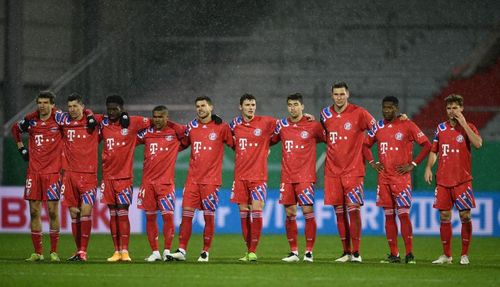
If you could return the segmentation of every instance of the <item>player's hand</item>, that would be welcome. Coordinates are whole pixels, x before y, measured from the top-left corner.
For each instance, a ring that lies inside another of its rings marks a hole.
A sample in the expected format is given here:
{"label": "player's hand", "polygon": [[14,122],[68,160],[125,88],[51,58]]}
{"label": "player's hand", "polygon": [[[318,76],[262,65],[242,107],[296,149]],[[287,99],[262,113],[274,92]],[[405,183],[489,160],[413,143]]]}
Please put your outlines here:
{"label": "player's hand", "polygon": [[315,120],[315,116],[311,114],[308,113],[304,113],[303,116],[307,118],[308,121],[313,121]]}
{"label": "player's hand", "polygon": [[30,126],[29,121],[27,118],[24,118],[19,124],[19,128],[20,128],[22,132],[28,132],[29,126]]}
{"label": "player's hand", "polygon": [[404,121],[408,120],[410,118],[406,115],[408,114],[403,113],[403,114],[398,115],[398,118]]}
{"label": "player's hand", "polygon": [[88,115],[87,116],[87,123],[86,127],[91,130],[94,130],[97,124],[97,122],[92,114]]}
{"label": "player's hand", "polygon": [[18,151],[22,157],[24,161],[29,161],[29,154],[27,149],[23,146],[18,149]]}
{"label": "player's hand", "polygon": [[216,114],[211,114],[211,120],[215,122],[216,125],[218,125],[222,124],[223,121],[222,118],[221,118]]}
{"label": "player's hand", "polygon": [[377,162],[371,161],[373,162],[369,163],[372,168],[376,170],[376,171],[380,173],[380,172],[384,170],[384,169],[383,165],[379,162]]}
{"label": "player's hand", "polygon": [[429,184],[433,183],[432,182],[433,174],[432,176],[432,171],[431,169],[426,167],[424,174],[424,180]]}
{"label": "player's hand", "polygon": [[127,112],[123,111],[120,116],[119,121],[120,124],[122,128],[126,129],[128,128],[130,124],[130,120],[129,116]]}
{"label": "player's hand", "polygon": [[404,164],[406,165],[401,165],[396,167],[396,169],[397,173],[401,175],[411,172],[416,167],[412,164]]}
{"label": "player's hand", "polygon": [[466,126],[467,124],[466,120],[462,112],[458,111],[457,111],[455,112],[454,113],[454,117],[461,126]]}

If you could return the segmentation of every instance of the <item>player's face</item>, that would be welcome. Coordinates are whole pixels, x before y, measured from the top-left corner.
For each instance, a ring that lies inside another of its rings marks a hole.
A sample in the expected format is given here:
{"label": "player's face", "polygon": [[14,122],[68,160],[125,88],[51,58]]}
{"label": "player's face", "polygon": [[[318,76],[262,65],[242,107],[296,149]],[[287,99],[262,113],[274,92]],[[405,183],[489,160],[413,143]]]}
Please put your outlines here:
{"label": "player's face", "polygon": [[50,99],[46,98],[38,98],[37,101],[37,105],[38,111],[41,117],[47,116],[50,115],[51,111],[54,106],[55,105],[50,103]]}
{"label": "player's face", "polygon": [[398,107],[392,102],[386,101],[388,102],[383,102],[382,107],[382,111],[384,119],[388,121],[392,121],[396,116],[398,111]]}
{"label": "player's face", "polygon": [[349,97],[349,91],[342,87],[343,88],[334,88],[331,94],[331,97],[336,107],[340,109],[341,108],[345,106]]}
{"label": "player's face", "polygon": [[287,105],[288,107],[288,111],[290,115],[291,119],[298,119],[302,118],[303,115],[304,105],[297,100],[288,100]]}
{"label": "player's face", "polygon": [[446,107],[447,115],[450,120],[455,119],[456,114],[459,112],[463,112],[463,106],[461,106],[457,103],[455,102],[453,102],[449,104],[448,103]]}
{"label": "player's face", "polygon": [[206,119],[209,117],[211,117],[211,113],[214,107],[205,100],[201,100],[203,101],[197,101],[195,105],[196,105],[196,109],[197,115],[199,119]]}
{"label": "player's face", "polygon": [[115,121],[120,117],[123,110],[123,109],[119,104],[115,103],[107,103],[106,106],[107,110],[107,114],[109,118],[111,121]]}
{"label": "player's face", "polygon": [[72,119],[76,120],[80,120],[83,116],[83,113],[84,105],[75,100],[76,101],[70,101],[67,103],[68,109],[68,111]]}
{"label": "player's face", "polygon": [[153,125],[156,129],[160,129],[164,128],[167,122],[168,118],[168,116],[166,112],[162,111],[154,111],[152,117],[152,121]]}
{"label": "player's face", "polygon": [[255,116],[256,106],[256,101],[252,99],[251,100],[247,100],[247,99],[243,101],[239,108],[242,112],[242,115],[247,119],[251,119]]}

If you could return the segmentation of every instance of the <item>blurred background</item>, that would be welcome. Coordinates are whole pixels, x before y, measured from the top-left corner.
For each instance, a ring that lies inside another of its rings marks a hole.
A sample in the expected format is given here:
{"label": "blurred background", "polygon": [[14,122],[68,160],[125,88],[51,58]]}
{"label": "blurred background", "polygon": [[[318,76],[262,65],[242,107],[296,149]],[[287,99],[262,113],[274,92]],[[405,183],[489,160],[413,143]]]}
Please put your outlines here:
{"label": "blurred background", "polygon": [[[453,92],[465,96],[466,118],[476,124],[485,140],[484,148],[473,155],[476,190],[500,190],[495,171],[499,170],[500,134],[500,2],[492,0],[474,1],[326,1],[301,1],[225,0],[213,1],[173,0],[156,1],[114,0],[61,1],[53,0],[0,0],[0,68],[1,94],[0,123],[2,128],[1,181],[2,185],[24,185],[25,164],[18,155],[10,133],[10,126],[35,108],[34,99],[39,91],[50,88],[58,94],[57,105],[64,110],[66,97],[73,92],[83,94],[86,105],[97,112],[105,112],[105,97],[113,93],[123,96],[129,113],[149,116],[153,106],[163,104],[169,107],[171,120],[184,123],[195,116],[193,102],[196,96],[207,95],[213,99],[216,112],[227,121],[238,114],[239,97],[246,92],[254,94],[258,100],[258,113],[278,117],[286,116],[286,96],[297,91],[304,95],[307,112],[318,116],[321,108],[331,104],[329,95],[332,82],[347,81],[351,91],[351,102],[365,107],[377,118],[381,118],[381,98],[391,95],[399,97],[401,111],[407,113],[430,137],[438,122],[446,120],[442,98]],[[278,186],[280,151],[275,148],[270,156],[270,187]],[[226,152],[224,169],[224,186],[230,187],[232,179],[232,152]],[[177,187],[182,187],[189,152],[179,155]],[[141,182],[142,152],[139,148],[136,154],[136,185]],[[318,186],[322,186],[321,155],[325,147],[320,146],[318,156]],[[433,189],[423,183],[420,168],[415,176],[416,188]],[[375,188],[375,175],[368,170],[367,188]]]}

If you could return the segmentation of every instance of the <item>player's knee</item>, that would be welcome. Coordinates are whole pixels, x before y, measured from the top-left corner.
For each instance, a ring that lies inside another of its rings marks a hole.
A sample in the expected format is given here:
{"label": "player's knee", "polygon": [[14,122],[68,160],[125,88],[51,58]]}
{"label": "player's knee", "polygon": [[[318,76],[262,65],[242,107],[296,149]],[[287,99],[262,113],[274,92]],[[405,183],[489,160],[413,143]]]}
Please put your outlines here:
{"label": "player's knee", "polygon": [[31,209],[30,212],[30,217],[32,221],[37,219],[40,218],[41,214],[40,215],[40,210],[38,209]]}
{"label": "player's knee", "polygon": [[471,220],[471,214],[470,210],[463,210],[465,211],[460,211],[459,213],[461,221],[461,222],[465,223],[466,222],[470,222]]}
{"label": "player's knee", "polygon": [[443,221],[450,221],[451,219],[451,214],[452,214],[450,210],[443,210],[441,211],[440,212],[440,220]]}

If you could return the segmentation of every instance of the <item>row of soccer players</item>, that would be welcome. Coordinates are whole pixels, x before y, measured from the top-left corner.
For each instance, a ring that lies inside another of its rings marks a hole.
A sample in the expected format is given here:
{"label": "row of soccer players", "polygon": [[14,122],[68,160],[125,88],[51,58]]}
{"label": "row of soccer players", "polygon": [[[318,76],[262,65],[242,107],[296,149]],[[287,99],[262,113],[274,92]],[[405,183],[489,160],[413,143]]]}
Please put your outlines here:
{"label": "row of soccer players", "polygon": [[[425,180],[430,183],[433,177],[431,169],[438,158],[436,197],[434,207],[440,210],[443,253],[433,264],[451,263],[451,208],[456,205],[462,222],[462,245],[461,264],[468,264],[468,249],[472,232],[470,210],[475,207],[471,183],[471,145],[479,149],[483,141],[473,124],[467,123],[463,115],[463,98],[453,94],[445,99],[448,121],[439,124],[432,145],[416,125],[398,112],[398,98],[388,96],[382,100],[383,120],[377,121],[364,109],[349,102],[349,91],[346,83],[336,83],[331,88],[332,105],[323,109],[319,122],[304,112],[302,96],[296,93],[287,97],[288,117],[280,120],[267,116],[256,116],[256,98],[246,93],[240,99],[241,114],[228,124],[212,113],[213,105],[209,97],[199,97],[195,100],[196,118],[185,126],[169,121],[167,107],[161,106],[154,107],[151,119],[129,115],[125,112],[123,98],[115,95],[106,98],[107,115],[95,115],[83,105],[81,96],[74,94],[67,98],[68,113],[54,109],[54,93],[41,91],[36,100],[39,108],[12,127],[12,131],[21,155],[29,161],[24,197],[30,204],[32,238],[35,251],[27,261],[43,260],[40,210],[42,201],[47,201],[50,216],[51,260],[58,261],[57,244],[59,234],[58,201],[62,195],[64,205],[69,207],[72,220],[72,231],[77,251],[68,261],[87,261],[86,251],[91,231],[91,213],[97,191],[97,148],[99,140],[103,141],[102,160],[103,180],[101,186],[101,201],[110,208],[110,225],[115,251],[108,261],[132,261],[128,252],[130,229],[128,209],[132,201],[132,174],[133,154],[136,144],[145,144],[143,176],[137,204],[147,214],[146,232],[153,253],[145,261],[170,260],[185,260],[195,209],[202,210],[204,217],[204,246],[197,261],[207,263],[215,228],[214,215],[218,205],[218,190],[222,183],[221,174],[224,143],[235,150],[235,169],[231,200],[239,206],[243,239],[246,244],[246,253],[239,261],[257,261],[256,252],[262,229],[262,211],[266,197],[267,161],[270,145],[282,142],[282,163],[280,201],[286,209],[286,232],[291,252],[282,260],[288,262],[299,261],[296,215],[299,204],[306,220],[305,232],[306,244],[303,260],[312,263],[316,229],[314,210],[316,143],[325,142],[327,146],[325,170],[325,203],[334,207],[343,252],[335,262],[360,262],[361,214],[365,160],[378,172],[377,205],[385,209],[385,227],[391,254],[381,262],[396,263],[401,262],[397,244],[396,214],[401,224],[401,232],[405,245],[405,263],[415,263],[412,247],[412,227],[409,215],[411,204],[411,172],[430,153],[425,172]],[[189,169],[184,189],[178,249],[170,253],[174,234],[173,212],[175,207],[174,176],[177,153],[189,146],[191,150]],[[159,253],[157,216],[159,210],[163,220],[164,251]],[[29,149],[25,148],[21,139],[21,132],[29,132]],[[376,142],[378,146],[378,162],[374,161],[370,148]],[[422,146],[418,156],[412,156],[413,141]]]}

